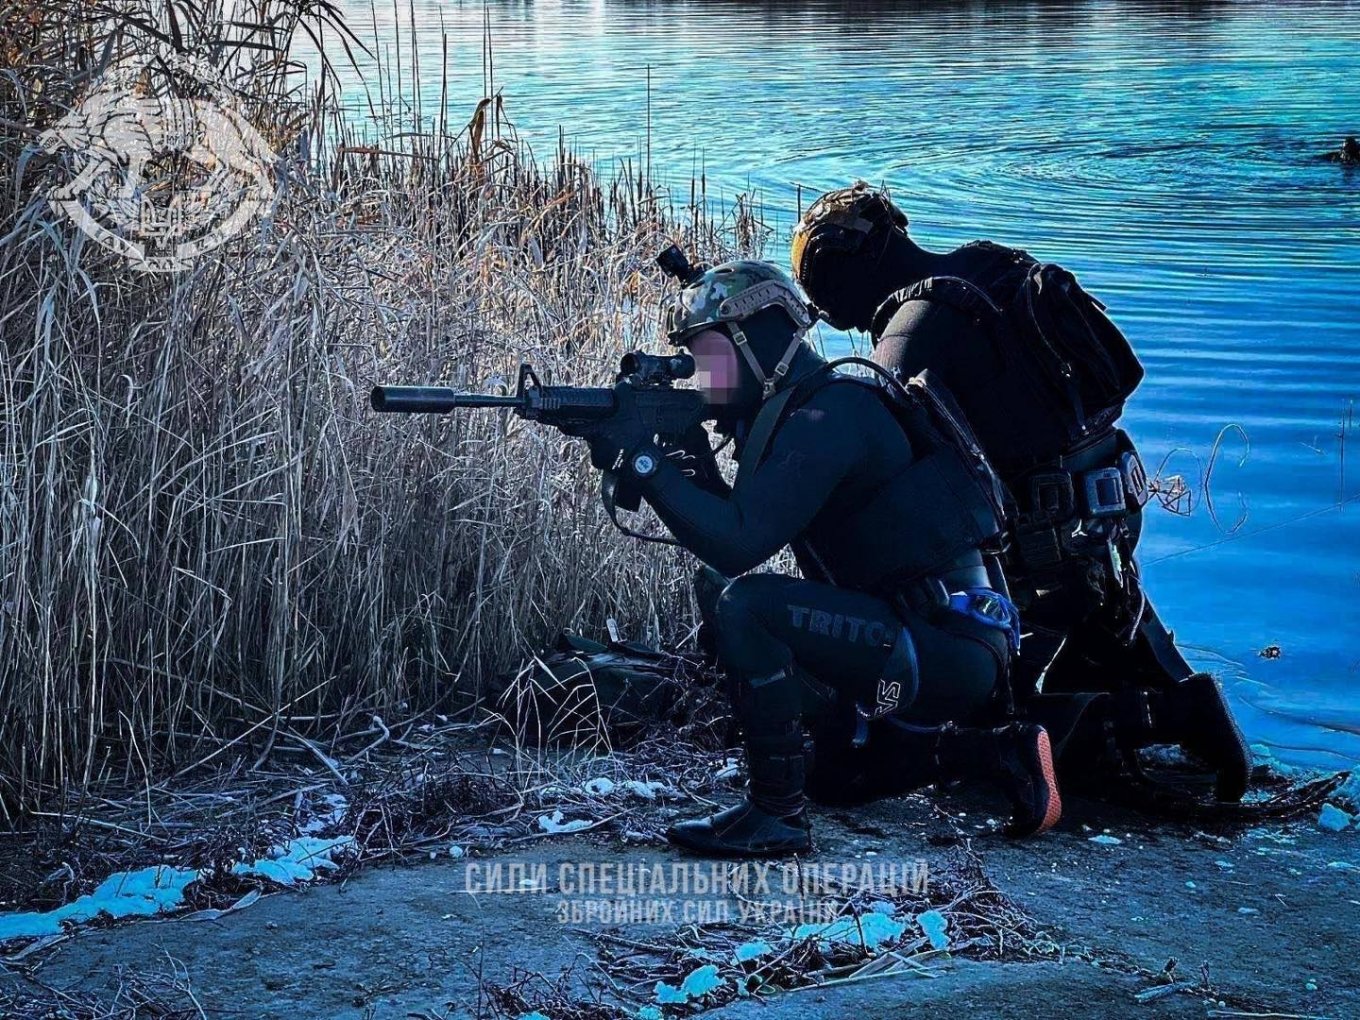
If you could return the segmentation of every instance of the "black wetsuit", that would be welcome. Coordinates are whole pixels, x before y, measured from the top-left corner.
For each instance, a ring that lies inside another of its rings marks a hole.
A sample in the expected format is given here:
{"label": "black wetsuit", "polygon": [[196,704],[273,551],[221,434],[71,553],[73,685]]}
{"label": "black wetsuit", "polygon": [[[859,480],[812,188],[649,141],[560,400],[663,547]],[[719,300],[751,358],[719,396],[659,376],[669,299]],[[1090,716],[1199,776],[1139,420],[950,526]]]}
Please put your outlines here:
{"label": "black wetsuit", "polygon": [[[969,720],[987,709],[1011,656],[1004,632],[956,612],[934,612],[898,595],[897,579],[920,565],[906,562],[907,535],[931,523],[902,516],[892,529],[856,527],[857,515],[895,484],[916,454],[876,384],[844,378],[821,386],[783,421],[757,464],[742,441],[737,446],[738,475],[729,490],[709,456],[690,477],[670,460],[643,486],[643,494],[678,540],[703,561],[733,580],[718,597],[714,622],[718,660],[731,682],[735,710],[747,733],[750,755],[802,755],[802,721],[833,730],[855,725],[854,706],[878,728],[889,718],[928,724]],[[974,549],[953,557],[934,573],[949,591],[1001,585],[998,563]],[[773,573],[745,574],[791,543],[804,579]],[[824,361],[805,347],[793,362],[790,383],[816,372]],[[904,653],[914,658],[914,669],[901,669]],[[751,423],[749,417],[737,430],[738,437]]]}
{"label": "black wetsuit", "polygon": [[[1141,512],[1131,506],[1124,513],[1094,521],[1077,510],[1064,520],[1053,520],[1013,542],[1005,563],[1006,574],[1027,626],[1014,683],[1022,700],[1041,682],[1044,693],[1166,688],[1192,673],[1142,590],[1133,554],[1141,529]],[[873,319],[874,361],[901,366],[908,375],[928,369],[951,390],[977,430],[988,453],[1024,513],[1031,512],[1031,479],[1057,472],[1070,474],[1080,494],[1084,473],[1113,466],[1122,453],[1134,449],[1126,434],[1114,427],[1115,408],[1081,443],[1035,458],[1021,423],[1012,428],[984,429],[977,424],[1007,399],[1007,373],[978,319],[954,304],[938,300],[890,300]],[[939,273],[982,284],[1001,265],[1024,254],[983,241],[961,247],[943,257]],[[1061,731],[1068,719],[1042,719]],[[1069,700],[1062,713],[1082,706]]]}

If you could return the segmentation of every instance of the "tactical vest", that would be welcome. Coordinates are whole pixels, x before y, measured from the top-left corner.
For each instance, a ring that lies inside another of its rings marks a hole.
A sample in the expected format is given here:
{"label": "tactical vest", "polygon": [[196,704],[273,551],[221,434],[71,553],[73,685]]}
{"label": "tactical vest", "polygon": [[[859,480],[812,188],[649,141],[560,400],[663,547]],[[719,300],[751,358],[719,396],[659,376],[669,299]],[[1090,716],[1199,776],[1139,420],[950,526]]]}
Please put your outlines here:
{"label": "tactical vest", "polygon": [[[883,372],[865,359],[845,358],[834,361],[767,401],[752,426],[740,458],[740,470],[755,470],[780,424],[826,384],[867,386],[888,408],[909,443],[914,459],[849,510],[835,529],[819,537],[815,549],[804,539],[793,547],[808,552],[833,582],[880,593],[943,571],[968,552],[1000,553],[1007,510],[1007,493],[948,391],[925,375],[903,382],[885,376],[881,381],[831,372],[834,367],[851,362]],[[865,564],[864,545],[867,535],[876,543],[871,563]],[[858,565],[851,576],[837,566]]]}

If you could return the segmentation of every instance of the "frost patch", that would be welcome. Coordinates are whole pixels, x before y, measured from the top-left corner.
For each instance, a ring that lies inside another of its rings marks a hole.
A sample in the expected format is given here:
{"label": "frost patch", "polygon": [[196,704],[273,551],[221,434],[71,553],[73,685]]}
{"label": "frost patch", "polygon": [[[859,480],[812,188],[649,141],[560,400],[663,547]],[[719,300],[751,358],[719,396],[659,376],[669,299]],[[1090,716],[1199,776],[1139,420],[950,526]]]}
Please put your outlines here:
{"label": "frost patch", "polygon": [[655,800],[658,795],[673,796],[677,794],[676,790],[667,783],[659,781],[646,781],[630,780],[622,784],[625,790],[636,797],[647,800]]}
{"label": "frost patch", "polygon": [[656,1002],[664,1004],[683,1004],[703,997],[726,984],[725,979],[719,977],[717,966],[711,964],[699,968],[687,975],[678,989],[664,982],[657,982],[655,989]]}
{"label": "frost patch", "polygon": [[551,815],[543,815],[538,818],[538,824],[541,830],[551,834],[570,833],[589,827],[592,823],[586,819],[576,819],[565,821],[561,808],[553,811]]}
{"label": "frost patch", "polygon": [[850,916],[838,918],[827,924],[802,924],[793,930],[793,937],[798,940],[815,937],[824,948],[834,942],[850,943],[870,950],[877,949],[882,943],[901,937],[907,924],[883,913],[871,912],[858,917]]}
{"label": "frost patch", "polygon": [[47,912],[0,915],[0,942],[12,939],[60,935],[63,930],[62,922],[83,923],[102,915],[117,919],[132,917],[146,917],[175,910],[183,906],[184,888],[201,877],[201,872],[154,865],[139,870],[111,875],[92,892],[70,903]]}
{"label": "frost patch", "polygon": [[331,793],[325,795],[322,799],[324,807],[316,809],[313,817],[297,830],[303,835],[315,835],[335,826],[341,822],[349,806],[345,797],[339,794]]}
{"label": "frost patch", "polygon": [[284,886],[290,886],[314,880],[319,870],[336,870],[339,866],[334,859],[336,854],[347,852],[355,846],[353,837],[344,836],[332,839],[323,839],[312,837],[300,837],[270,851],[269,857],[252,862],[239,862],[232,866],[233,874],[258,876]]}
{"label": "frost patch", "polygon": [[772,953],[774,949],[766,942],[762,940],[757,940],[744,943],[735,949],[733,955],[737,962],[747,962]]}
{"label": "frost patch", "polygon": [[[65,924],[82,924],[102,916],[117,920],[171,913],[184,908],[184,892],[192,882],[207,878],[211,872],[173,868],[167,865],[153,865],[138,870],[117,873],[104,880],[93,892],[51,911],[5,914],[0,914],[0,943],[10,940],[56,936],[63,933]],[[248,863],[240,861],[232,866],[233,874],[258,876],[284,886],[291,886],[314,880],[319,870],[333,870],[339,867],[334,857],[354,849],[354,838],[346,836],[333,839],[300,837],[272,850],[267,858]],[[255,901],[248,895],[238,903],[238,908]]]}
{"label": "frost patch", "polygon": [[606,777],[596,777],[586,781],[581,788],[586,794],[596,797],[607,797],[617,792],[621,791],[638,798],[653,801],[660,795],[673,796],[678,794],[675,788],[666,782],[630,780],[618,783]]}

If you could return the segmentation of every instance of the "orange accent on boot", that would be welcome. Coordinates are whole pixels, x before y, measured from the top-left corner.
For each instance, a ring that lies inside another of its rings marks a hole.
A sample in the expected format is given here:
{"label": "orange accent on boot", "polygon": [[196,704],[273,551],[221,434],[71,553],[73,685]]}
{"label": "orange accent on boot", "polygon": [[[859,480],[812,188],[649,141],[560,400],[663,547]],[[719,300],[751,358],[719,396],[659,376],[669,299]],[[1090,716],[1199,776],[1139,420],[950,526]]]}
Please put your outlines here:
{"label": "orange accent on boot", "polygon": [[1062,810],[1061,799],[1057,782],[1050,741],[1047,731],[1040,727],[1037,737],[1037,746],[1044,780],[1049,793],[1047,810],[1035,833],[1042,832],[1053,826],[1060,819]]}

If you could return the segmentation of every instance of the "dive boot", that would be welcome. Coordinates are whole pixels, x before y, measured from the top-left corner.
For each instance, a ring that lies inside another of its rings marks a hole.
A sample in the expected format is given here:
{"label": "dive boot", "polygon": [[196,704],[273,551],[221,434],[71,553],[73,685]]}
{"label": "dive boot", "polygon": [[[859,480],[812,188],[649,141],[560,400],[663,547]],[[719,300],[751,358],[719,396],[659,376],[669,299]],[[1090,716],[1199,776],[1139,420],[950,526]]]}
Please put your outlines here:
{"label": "dive boot", "polygon": [[1023,838],[1047,830],[1059,820],[1062,810],[1049,734],[1041,725],[1025,723],[1015,723],[993,731],[996,738],[997,769],[996,780],[1012,805],[1012,815],[1004,830],[1005,834],[1014,838]]}
{"label": "dive boot", "polygon": [[1185,750],[1209,764],[1216,773],[1215,796],[1220,801],[1239,802],[1247,790],[1251,771],[1251,759],[1248,745],[1227,704],[1220,683],[1207,673],[1195,673],[1167,691],[1168,706],[1179,743]]}
{"label": "dive boot", "polygon": [[809,852],[811,848],[810,826],[805,808],[783,817],[768,813],[748,798],[711,816],[677,823],[667,830],[667,839],[674,845],[693,852],[710,856],[771,856]]}
{"label": "dive boot", "polygon": [[669,842],[693,852],[716,856],[766,856],[808,852],[812,847],[804,791],[806,768],[801,730],[791,727],[764,740],[748,744],[749,793],[745,800],[706,818],[677,823],[666,832]]}
{"label": "dive boot", "polygon": [[1008,837],[1019,838],[1034,835],[1051,827],[1060,819],[1062,808],[1050,739],[1047,731],[1037,724],[1017,722],[999,728],[986,730],[949,727],[941,734],[938,759],[944,773],[987,780],[998,786],[1011,804],[1012,814],[1003,830]]}

